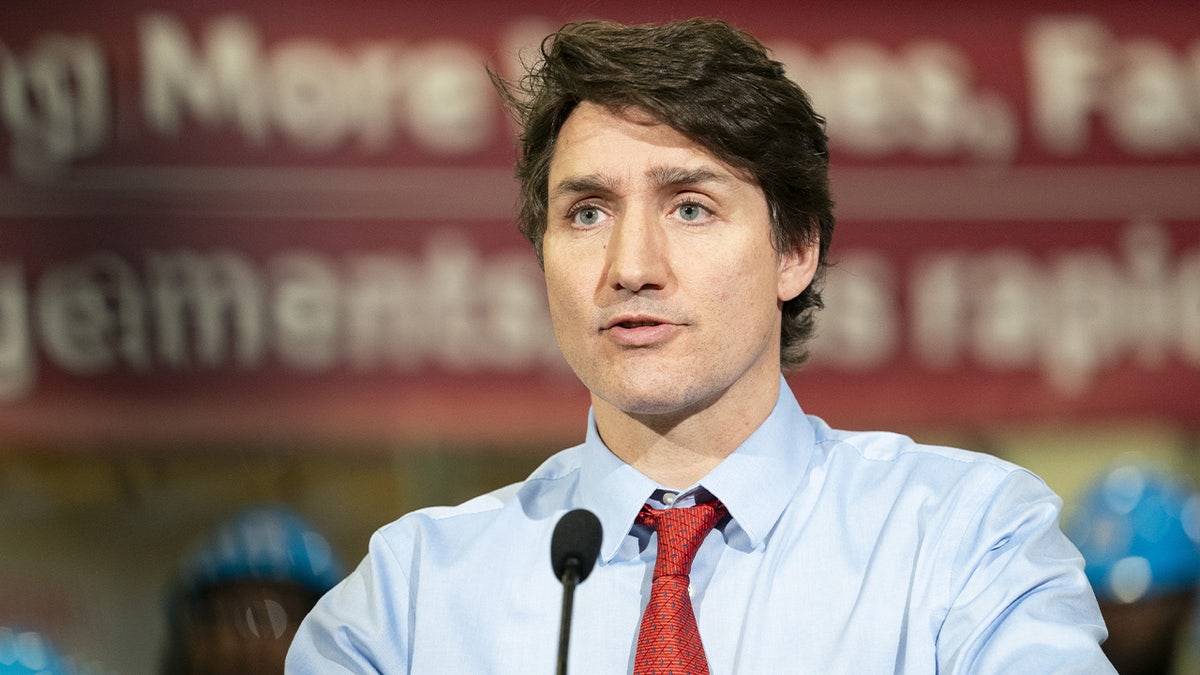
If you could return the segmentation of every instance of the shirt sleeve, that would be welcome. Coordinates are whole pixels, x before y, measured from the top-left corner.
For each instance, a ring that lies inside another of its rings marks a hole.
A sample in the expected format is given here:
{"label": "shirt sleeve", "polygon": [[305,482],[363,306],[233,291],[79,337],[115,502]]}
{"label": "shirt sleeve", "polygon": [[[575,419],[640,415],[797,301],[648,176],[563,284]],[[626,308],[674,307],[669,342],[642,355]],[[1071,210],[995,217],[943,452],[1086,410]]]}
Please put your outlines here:
{"label": "shirt sleeve", "polygon": [[1083,558],[1058,527],[1061,501],[1038,477],[1019,469],[1007,475],[966,521],[964,533],[956,549],[949,588],[949,608],[938,635],[938,666],[941,673],[1093,675],[1116,672],[1099,647],[1107,634],[1093,591],[1083,572]]}
{"label": "shirt sleeve", "polygon": [[389,674],[407,674],[410,634],[408,577],[382,534],[377,531],[371,538],[368,555],[354,572],[323,597],[302,622],[287,655],[285,670],[286,675]]}

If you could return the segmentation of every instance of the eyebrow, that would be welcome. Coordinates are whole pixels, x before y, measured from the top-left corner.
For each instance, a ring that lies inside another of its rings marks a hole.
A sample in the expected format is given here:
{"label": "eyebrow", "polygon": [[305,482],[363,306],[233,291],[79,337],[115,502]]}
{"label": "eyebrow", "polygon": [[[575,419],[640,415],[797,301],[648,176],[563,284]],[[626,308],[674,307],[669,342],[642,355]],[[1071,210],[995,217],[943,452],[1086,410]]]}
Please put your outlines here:
{"label": "eyebrow", "polygon": [[590,174],[588,175],[568,178],[561,181],[551,189],[549,195],[551,199],[558,197],[586,193],[610,194],[615,191],[619,184],[618,179],[598,174]]}
{"label": "eyebrow", "polygon": [[[710,182],[726,183],[732,181],[732,176],[724,173],[719,173],[707,168],[690,168],[667,166],[653,166],[646,171],[646,175],[658,188],[687,186]],[[621,182],[617,178],[601,174],[589,174],[582,176],[566,178],[555,185],[550,191],[549,198],[585,193],[610,194],[616,192]]]}
{"label": "eyebrow", "polygon": [[709,182],[717,182],[722,183],[730,181],[732,177],[727,174],[719,173],[707,168],[691,168],[654,166],[647,170],[647,176],[659,187],[694,185]]}

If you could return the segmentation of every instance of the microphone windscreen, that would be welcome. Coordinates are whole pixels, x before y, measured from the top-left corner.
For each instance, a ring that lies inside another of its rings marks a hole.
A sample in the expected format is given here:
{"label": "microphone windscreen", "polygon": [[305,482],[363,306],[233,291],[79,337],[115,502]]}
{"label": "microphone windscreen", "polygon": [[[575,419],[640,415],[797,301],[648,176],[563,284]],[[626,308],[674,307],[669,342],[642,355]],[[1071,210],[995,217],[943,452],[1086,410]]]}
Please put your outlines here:
{"label": "microphone windscreen", "polygon": [[551,561],[555,576],[561,581],[568,562],[574,559],[579,567],[579,582],[585,580],[593,568],[602,543],[602,526],[597,516],[588,509],[575,509],[565,514],[556,525],[551,542]]}

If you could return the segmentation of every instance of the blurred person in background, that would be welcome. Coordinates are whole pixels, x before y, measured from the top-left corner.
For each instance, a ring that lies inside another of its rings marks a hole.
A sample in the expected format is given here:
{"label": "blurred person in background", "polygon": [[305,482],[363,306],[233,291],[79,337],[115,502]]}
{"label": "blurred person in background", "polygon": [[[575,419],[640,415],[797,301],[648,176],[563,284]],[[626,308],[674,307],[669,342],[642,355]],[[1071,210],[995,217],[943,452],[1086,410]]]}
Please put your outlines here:
{"label": "blurred person in background", "polygon": [[592,22],[569,24],[543,43],[542,57],[519,86],[498,83],[524,126],[517,170],[522,186],[520,223],[542,264],[555,335],[567,362],[592,395],[584,443],[552,456],[526,480],[455,507],[427,508],[405,516],[374,533],[366,560],[308,614],[286,662],[293,675],[348,673],[543,673],[553,665],[562,589],[550,568],[551,536],[564,513],[585,508],[598,516],[597,563],[575,601],[573,663],[587,673],[770,673],[1111,674],[1099,643],[1106,633],[1078,551],[1058,528],[1060,499],[1034,474],[991,456],[918,443],[897,433],[841,431],[803,412],[781,371],[799,368],[807,353],[833,228],[825,122],[758,40],[718,20],[696,19],[655,26]]}
{"label": "blurred person in background", "polygon": [[1200,498],[1193,488],[1163,469],[1138,461],[1122,461],[1107,469],[1090,485],[1065,522],[1065,531],[1079,547],[1086,560],[1085,571],[1097,595],[1110,633],[1103,648],[1121,675],[1169,675],[1180,659],[1188,625],[1193,616],[1200,573]]}
{"label": "blurred person in background", "polygon": [[43,635],[36,631],[7,627],[0,627],[0,675],[83,675],[80,671],[70,667]]}
{"label": "blurred person in background", "polygon": [[265,505],[248,508],[220,526],[183,564],[168,597],[168,642],[162,669],[163,675],[267,675],[283,673],[285,654],[300,622],[320,597],[342,578],[343,572],[326,539],[295,513],[280,505]]}

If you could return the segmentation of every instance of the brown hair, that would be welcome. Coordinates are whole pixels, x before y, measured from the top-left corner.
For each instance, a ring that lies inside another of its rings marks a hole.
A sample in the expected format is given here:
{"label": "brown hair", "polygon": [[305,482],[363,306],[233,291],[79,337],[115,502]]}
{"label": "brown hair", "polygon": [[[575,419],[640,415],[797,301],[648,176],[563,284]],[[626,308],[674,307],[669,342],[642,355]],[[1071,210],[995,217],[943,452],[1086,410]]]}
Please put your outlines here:
{"label": "brown hair", "polygon": [[754,37],[717,19],[691,19],[662,25],[625,25],[607,21],[590,21],[568,24],[542,41],[541,56],[519,83],[506,83],[493,73],[492,79],[522,128],[516,174],[521,186],[518,228],[532,243],[542,264],[542,240],[547,225],[548,173],[560,129],[574,108],[584,100],[615,110],[638,108],[702,146],[719,159],[753,178],[766,195],[777,252],[816,242],[820,243],[817,273],[809,287],[782,307],[781,364],[784,369],[797,368],[807,356],[806,343],[814,331],[814,312],[823,306],[820,293],[834,221],[828,181],[828,150],[823,118],[815,113],[805,92],[785,75],[784,69]]}

